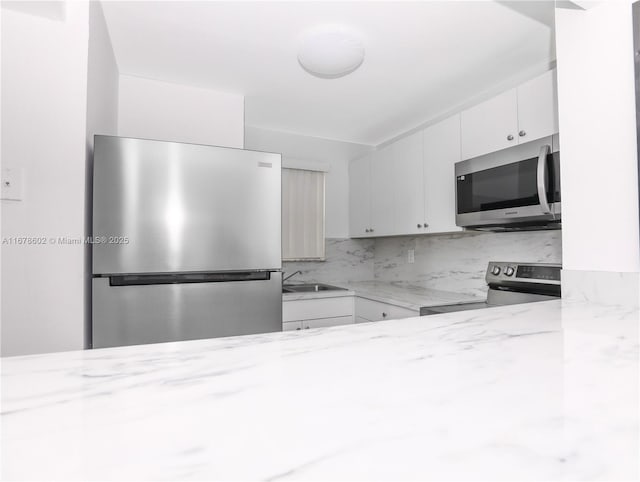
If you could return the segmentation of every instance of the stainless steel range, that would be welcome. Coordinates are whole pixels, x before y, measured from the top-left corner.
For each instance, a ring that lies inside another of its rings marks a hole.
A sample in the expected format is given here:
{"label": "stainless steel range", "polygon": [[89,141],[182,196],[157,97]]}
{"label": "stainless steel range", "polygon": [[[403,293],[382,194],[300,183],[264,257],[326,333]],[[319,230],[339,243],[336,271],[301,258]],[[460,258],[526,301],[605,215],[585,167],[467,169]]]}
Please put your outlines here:
{"label": "stainless steel range", "polygon": [[512,262],[489,262],[485,278],[488,286],[487,301],[479,302],[427,307],[420,308],[420,316],[486,308],[498,306],[559,299],[561,295],[561,283],[560,278],[561,264],[524,263]]}

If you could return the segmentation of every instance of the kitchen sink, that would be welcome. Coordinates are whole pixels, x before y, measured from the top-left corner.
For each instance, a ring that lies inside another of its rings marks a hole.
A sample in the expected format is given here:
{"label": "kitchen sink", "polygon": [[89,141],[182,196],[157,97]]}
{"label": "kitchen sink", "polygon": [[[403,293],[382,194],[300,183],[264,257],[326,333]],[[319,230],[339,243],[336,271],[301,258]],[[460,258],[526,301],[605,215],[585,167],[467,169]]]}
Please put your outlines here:
{"label": "kitchen sink", "polygon": [[336,291],[345,290],[347,289],[325,284],[289,284],[287,285],[283,285],[282,289],[283,293],[298,293],[313,292],[332,291]]}

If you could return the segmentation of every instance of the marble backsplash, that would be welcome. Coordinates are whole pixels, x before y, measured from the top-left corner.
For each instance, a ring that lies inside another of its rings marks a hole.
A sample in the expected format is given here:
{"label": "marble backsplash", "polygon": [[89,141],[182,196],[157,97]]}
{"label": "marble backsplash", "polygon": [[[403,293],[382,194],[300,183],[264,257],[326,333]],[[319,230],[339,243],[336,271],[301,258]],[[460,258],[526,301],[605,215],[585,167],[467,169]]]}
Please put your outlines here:
{"label": "marble backsplash", "polygon": [[[326,262],[283,262],[283,271],[290,274],[297,270],[303,271],[292,280],[312,281],[329,283],[343,281],[362,281],[373,280],[407,282],[434,289],[482,296],[486,294],[485,273],[488,261],[512,261],[562,263],[560,230],[526,232],[494,233],[469,232],[440,235],[367,239],[326,239]],[[408,249],[415,249],[415,262],[410,265],[407,261]]]}
{"label": "marble backsplash", "polygon": [[[485,275],[488,261],[508,261],[562,263],[561,230],[547,231],[492,233],[468,232],[451,234],[413,237],[380,238],[376,240],[374,255],[374,275],[376,280],[387,281],[409,281],[434,289],[480,295],[486,294]],[[409,249],[415,249],[415,263],[409,264],[407,260]]]}
{"label": "marble backsplash", "polygon": [[301,281],[330,283],[340,281],[365,281],[374,279],[374,248],[375,240],[369,239],[330,238],[325,240],[325,253],[326,261],[305,261],[283,262],[283,269],[285,276],[299,270],[303,273],[293,277],[291,281]]}

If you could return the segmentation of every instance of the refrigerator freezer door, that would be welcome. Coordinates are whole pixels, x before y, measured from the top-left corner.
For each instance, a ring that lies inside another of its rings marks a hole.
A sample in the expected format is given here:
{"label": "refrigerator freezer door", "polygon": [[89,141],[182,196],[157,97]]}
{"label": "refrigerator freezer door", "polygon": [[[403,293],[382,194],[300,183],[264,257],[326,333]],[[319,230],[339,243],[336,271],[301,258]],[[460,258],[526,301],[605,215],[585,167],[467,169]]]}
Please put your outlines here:
{"label": "refrigerator freezer door", "polygon": [[111,286],[107,277],[93,279],[93,330],[92,334],[93,348],[187,340],[260,333],[282,331],[281,272],[273,272],[270,280],[252,281],[215,282],[145,285]]}
{"label": "refrigerator freezer door", "polygon": [[281,155],[275,154],[208,146],[105,136],[96,136],[94,158],[93,215],[93,274],[128,273],[141,273],[275,269],[281,269]]}

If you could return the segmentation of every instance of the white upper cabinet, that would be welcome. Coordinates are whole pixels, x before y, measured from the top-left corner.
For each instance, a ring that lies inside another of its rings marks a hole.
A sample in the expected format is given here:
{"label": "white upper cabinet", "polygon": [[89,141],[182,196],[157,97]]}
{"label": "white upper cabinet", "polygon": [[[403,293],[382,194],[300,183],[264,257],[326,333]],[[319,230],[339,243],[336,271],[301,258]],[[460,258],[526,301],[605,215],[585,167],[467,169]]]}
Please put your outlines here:
{"label": "white upper cabinet", "polygon": [[462,159],[468,159],[509,147],[518,143],[517,118],[517,96],[516,89],[512,89],[466,110],[461,113]]}
{"label": "white upper cabinet", "polygon": [[394,145],[392,144],[374,152],[371,167],[371,217],[372,221],[371,232],[373,236],[389,235],[394,234],[394,216],[395,212],[394,205],[395,191],[394,180],[395,174],[394,155]]}
{"label": "white upper cabinet", "polygon": [[415,234],[424,232],[424,196],[423,173],[423,147],[422,130],[403,138],[393,144],[394,178],[394,190],[395,194],[394,205],[394,225],[393,234]]}
{"label": "white upper cabinet", "polygon": [[453,232],[463,230],[455,225],[455,163],[464,160],[558,133],[556,71],[552,70],[519,86],[418,132],[402,138],[364,157],[350,161],[350,236],[355,237],[368,237]]}
{"label": "white upper cabinet", "polygon": [[424,207],[426,228],[423,232],[430,233],[437,233],[461,231],[463,229],[455,225],[455,175],[454,164],[461,160],[460,145],[460,115],[457,114],[427,128],[423,131],[424,171],[424,195],[425,203]]}
{"label": "white upper cabinet", "polygon": [[555,69],[519,86],[517,90],[518,120],[518,138],[520,143],[549,136],[559,132],[558,124],[556,71]]}
{"label": "white upper cabinet", "polygon": [[456,115],[424,130],[403,138],[371,154],[351,161],[349,170],[350,180],[350,236],[355,237],[368,237],[449,232],[460,231],[455,225],[455,192],[454,163],[460,160],[460,116]]}
{"label": "white upper cabinet", "polygon": [[349,165],[349,225],[351,237],[362,237],[371,235],[370,230],[372,225],[371,220],[371,169],[372,153],[351,161]]}
{"label": "white upper cabinet", "polygon": [[421,131],[404,138],[373,153],[350,162],[349,171],[350,199],[350,237],[368,237],[420,233],[424,232],[423,140]]}
{"label": "white upper cabinet", "polygon": [[461,117],[461,149],[462,159],[468,159],[506,148],[511,146],[552,135],[558,132],[556,70],[551,70],[531,80],[462,112]]}

